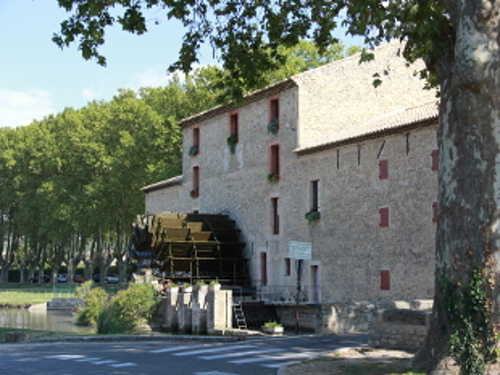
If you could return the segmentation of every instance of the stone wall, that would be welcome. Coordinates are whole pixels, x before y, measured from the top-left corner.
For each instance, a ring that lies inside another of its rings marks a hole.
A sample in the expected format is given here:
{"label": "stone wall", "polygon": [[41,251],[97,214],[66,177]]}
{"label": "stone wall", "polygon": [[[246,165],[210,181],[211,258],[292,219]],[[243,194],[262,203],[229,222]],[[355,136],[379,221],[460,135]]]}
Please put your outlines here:
{"label": "stone wall", "polygon": [[371,326],[369,334],[369,346],[391,349],[398,349],[412,351],[416,351],[423,345],[429,327],[431,315],[431,311],[402,309],[391,309],[382,312]]}
{"label": "stone wall", "polygon": [[157,322],[162,330],[169,332],[179,332],[199,334],[209,333],[210,334],[218,331],[232,328],[232,291],[209,287],[172,288],[167,289],[165,297],[162,298],[157,313]]}

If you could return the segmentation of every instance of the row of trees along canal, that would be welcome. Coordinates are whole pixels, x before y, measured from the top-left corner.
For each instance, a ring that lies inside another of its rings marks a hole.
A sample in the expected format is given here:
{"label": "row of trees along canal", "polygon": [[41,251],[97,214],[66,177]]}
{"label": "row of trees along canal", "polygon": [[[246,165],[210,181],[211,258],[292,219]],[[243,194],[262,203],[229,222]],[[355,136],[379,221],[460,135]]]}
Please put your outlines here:
{"label": "row of trees along canal", "polygon": [[[229,100],[231,94],[223,84],[229,76],[226,72],[214,66],[199,69],[187,77],[174,76],[164,88],[142,88],[137,92],[122,89],[111,101],[93,102],[78,110],[67,108],[63,112],[18,128],[0,127],[0,281],[7,282],[9,270],[19,270],[21,283],[30,280],[46,267],[51,270],[52,282],[63,265],[72,281],[78,264],[85,264],[85,275],[88,279],[97,268],[102,281],[111,264],[116,261],[122,279],[126,274],[130,228],[135,216],[144,212],[144,199],[140,187],[181,173],[181,131],[176,121]],[[262,86],[356,52],[357,47],[346,49],[340,44],[331,45],[322,55],[312,43],[303,41],[293,48],[281,48],[287,62],[269,74],[263,82]]]}

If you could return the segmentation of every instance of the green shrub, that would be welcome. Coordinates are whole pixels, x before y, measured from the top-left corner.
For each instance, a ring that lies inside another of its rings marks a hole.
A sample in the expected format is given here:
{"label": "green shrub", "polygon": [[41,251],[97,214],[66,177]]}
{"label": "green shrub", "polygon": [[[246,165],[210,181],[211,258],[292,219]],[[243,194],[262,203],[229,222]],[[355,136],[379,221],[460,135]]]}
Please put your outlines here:
{"label": "green shrub", "polygon": [[85,304],[85,306],[79,310],[77,317],[77,323],[84,325],[96,325],[98,318],[100,314],[103,310],[108,301],[109,297],[107,293],[101,288],[92,288],[85,291],[85,293],[81,295],[81,297]]}
{"label": "green shrub", "polygon": [[158,301],[155,291],[151,285],[147,284],[131,284],[128,289],[120,291],[112,299],[109,305],[102,309],[97,319],[97,333],[117,333],[131,331],[141,323],[150,321]]}
{"label": "green shrub", "polygon": [[87,294],[91,291],[91,289],[95,287],[94,282],[91,280],[90,280],[83,283],[75,289],[75,296],[83,300]]}
{"label": "green shrub", "polygon": [[274,321],[272,321],[264,323],[263,327],[266,328],[281,328],[283,327],[282,324],[278,323]]}

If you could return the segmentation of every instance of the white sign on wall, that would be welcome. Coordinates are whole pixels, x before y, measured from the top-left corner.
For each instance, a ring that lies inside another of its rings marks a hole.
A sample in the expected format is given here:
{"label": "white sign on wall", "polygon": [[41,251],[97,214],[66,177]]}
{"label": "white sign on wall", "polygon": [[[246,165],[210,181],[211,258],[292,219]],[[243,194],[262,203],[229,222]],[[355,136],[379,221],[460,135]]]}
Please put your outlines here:
{"label": "white sign on wall", "polygon": [[309,242],[289,241],[288,246],[288,251],[289,257],[294,259],[311,260],[312,256],[312,244]]}

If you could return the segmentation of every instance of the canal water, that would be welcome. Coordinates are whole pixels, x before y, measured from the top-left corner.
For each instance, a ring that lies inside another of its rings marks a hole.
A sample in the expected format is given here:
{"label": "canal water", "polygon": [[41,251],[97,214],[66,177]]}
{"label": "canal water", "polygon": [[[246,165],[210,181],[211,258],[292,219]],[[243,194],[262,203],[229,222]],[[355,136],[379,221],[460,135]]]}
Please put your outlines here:
{"label": "canal water", "polygon": [[75,317],[70,312],[58,311],[29,311],[26,309],[0,309],[0,327],[21,328],[40,330],[56,331],[61,332],[86,333],[92,333],[95,331],[90,327],[79,326],[75,324]]}

